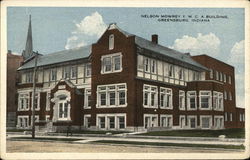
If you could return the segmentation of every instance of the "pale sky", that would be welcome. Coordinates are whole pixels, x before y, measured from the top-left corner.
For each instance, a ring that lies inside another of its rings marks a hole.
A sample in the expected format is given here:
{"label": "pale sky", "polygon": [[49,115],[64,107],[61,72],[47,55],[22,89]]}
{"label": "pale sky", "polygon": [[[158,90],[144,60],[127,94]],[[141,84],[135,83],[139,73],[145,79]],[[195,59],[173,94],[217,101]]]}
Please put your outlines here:
{"label": "pale sky", "polygon": [[[225,62],[235,67],[236,89],[236,102],[238,107],[244,107],[244,38],[244,9],[238,8],[177,8],[98,8],[94,7],[90,8],[78,7],[69,8],[63,7],[58,8],[52,7],[8,7],[7,12],[7,40],[8,44],[7,48],[16,54],[20,54],[24,48],[27,34],[29,13],[32,17],[33,50],[43,54],[47,54],[58,51],[94,43],[103,33],[109,23],[115,22],[122,29],[128,32],[150,40],[152,34],[158,34],[159,38],[159,44],[184,52],[190,52],[191,55],[206,54]],[[195,17],[219,15],[228,18],[213,18],[208,22],[192,22],[190,18],[188,22],[167,22],[159,21],[158,18],[142,18],[142,15],[178,15],[180,19],[190,16]]]}

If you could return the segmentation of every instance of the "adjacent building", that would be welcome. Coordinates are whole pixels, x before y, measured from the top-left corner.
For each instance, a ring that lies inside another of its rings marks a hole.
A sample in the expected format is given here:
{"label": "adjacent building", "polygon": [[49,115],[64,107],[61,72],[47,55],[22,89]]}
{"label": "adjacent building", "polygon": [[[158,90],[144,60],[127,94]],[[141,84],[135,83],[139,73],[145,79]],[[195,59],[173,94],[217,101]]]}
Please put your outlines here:
{"label": "adjacent building", "polygon": [[17,83],[19,83],[19,77],[20,77],[17,71],[17,70],[21,65],[21,64],[23,61],[23,57],[19,55],[11,54],[13,53],[9,50],[7,54],[7,109],[6,107],[7,115],[6,123],[7,121],[7,128],[15,128],[17,123],[16,119],[17,105],[18,107],[17,100]]}
{"label": "adjacent building", "polygon": [[[69,124],[74,129],[111,130],[126,130],[130,131],[153,130],[190,129],[211,129],[240,128],[244,127],[245,114],[243,109],[236,108],[235,101],[235,88],[234,67],[206,55],[192,56],[188,53],[184,53],[162,46],[158,44],[158,35],[152,35],[151,40],[147,40],[138,36],[126,32],[122,30],[115,24],[111,24],[97,42],[91,45],[62,51],[45,55],[38,55],[35,100],[35,118],[36,126],[40,129],[44,128],[53,131],[65,130]],[[31,113],[32,99],[33,70],[35,63],[35,58],[31,56],[18,70],[21,75],[21,81],[18,85],[18,91],[17,128],[30,128],[32,121]]]}

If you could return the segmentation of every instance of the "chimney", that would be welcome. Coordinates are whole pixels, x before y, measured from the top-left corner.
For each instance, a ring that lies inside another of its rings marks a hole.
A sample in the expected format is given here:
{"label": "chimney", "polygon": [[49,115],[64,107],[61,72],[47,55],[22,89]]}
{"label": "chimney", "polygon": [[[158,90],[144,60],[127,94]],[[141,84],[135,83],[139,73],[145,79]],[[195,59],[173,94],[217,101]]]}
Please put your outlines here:
{"label": "chimney", "polygon": [[153,34],[151,37],[151,41],[156,44],[158,44],[158,35],[157,34]]}

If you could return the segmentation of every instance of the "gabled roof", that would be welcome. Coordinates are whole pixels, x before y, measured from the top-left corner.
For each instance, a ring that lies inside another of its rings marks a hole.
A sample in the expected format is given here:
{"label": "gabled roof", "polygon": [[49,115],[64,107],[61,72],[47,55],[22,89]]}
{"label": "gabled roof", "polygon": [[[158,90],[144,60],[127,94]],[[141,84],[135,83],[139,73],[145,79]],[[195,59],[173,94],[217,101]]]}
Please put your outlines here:
{"label": "gabled roof", "polygon": [[201,69],[206,70],[207,70],[207,68],[199,63],[192,59],[190,55],[187,55],[183,53],[177,51],[169,48],[167,47],[162,46],[158,44],[153,43],[150,41],[146,39],[140,37],[133,34],[131,34],[119,28],[116,24],[117,23],[111,23],[108,28],[107,30],[117,29],[118,30],[126,36],[128,37],[131,36],[135,36],[135,41],[136,45],[142,48],[155,52],[156,54],[158,53],[163,55],[164,56],[169,57],[171,58],[187,64],[192,65]]}
{"label": "gabled roof", "polygon": [[[75,60],[86,58],[88,58],[91,53],[91,49],[92,49],[91,45],[89,45],[87,46],[82,47],[66,50],[65,50],[53,53],[45,55],[42,55],[38,56],[37,62],[37,66],[44,66],[59,63]],[[27,69],[35,67],[34,66],[35,60],[33,59],[23,65],[19,68],[17,69],[20,70]]]}
{"label": "gabled roof", "polygon": [[199,63],[192,59],[191,56],[180,52],[169,48],[167,47],[162,46],[158,44],[153,43],[150,41],[140,37],[136,36],[135,37],[135,43],[140,47],[160,54],[179,61],[182,62],[195,66],[201,69],[207,70],[207,68]]}
{"label": "gabled roof", "polygon": [[[119,28],[116,24],[117,23],[111,23],[107,29],[107,30],[111,30],[116,29],[120,32],[124,34],[126,37],[133,36],[133,34],[131,34]],[[104,33],[105,33],[105,32],[104,31]]]}

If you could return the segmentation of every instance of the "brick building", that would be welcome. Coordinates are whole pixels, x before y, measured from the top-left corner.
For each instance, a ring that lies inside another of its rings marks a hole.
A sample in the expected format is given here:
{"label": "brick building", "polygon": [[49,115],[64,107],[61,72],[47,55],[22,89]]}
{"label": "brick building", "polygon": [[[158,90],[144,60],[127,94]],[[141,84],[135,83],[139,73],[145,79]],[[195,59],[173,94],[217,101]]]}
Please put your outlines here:
{"label": "brick building", "polygon": [[17,84],[19,81],[19,76],[17,72],[17,69],[20,67],[23,60],[23,57],[21,56],[12,54],[11,51],[8,51],[7,56],[7,109],[6,107],[7,115],[7,128],[15,128],[16,124],[16,120],[17,102]]}
{"label": "brick building", "polygon": [[[35,109],[36,126],[40,128],[46,128],[52,130],[62,130],[68,128],[65,126],[70,125],[75,129],[112,130],[128,130],[132,131],[147,130],[194,129],[211,129],[240,128],[244,127],[244,109],[237,109],[235,103],[235,91],[234,68],[231,66],[206,55],[192,56],[188,53],[182,53],[165,47],[158,44],[158,35],[152,35],[152,40],[150,41],[122,30],[115,24],[111,24],[97,42],[91,45],[44,55],[38,55],[38,67],[36,80]],[[17,128],[30,128],[32,120],[31,116],[32,90],[34,58],[30,57],[18,70],[21,75],[21,82],[18,86],[18,106],[17,117],[18,121]]]}

